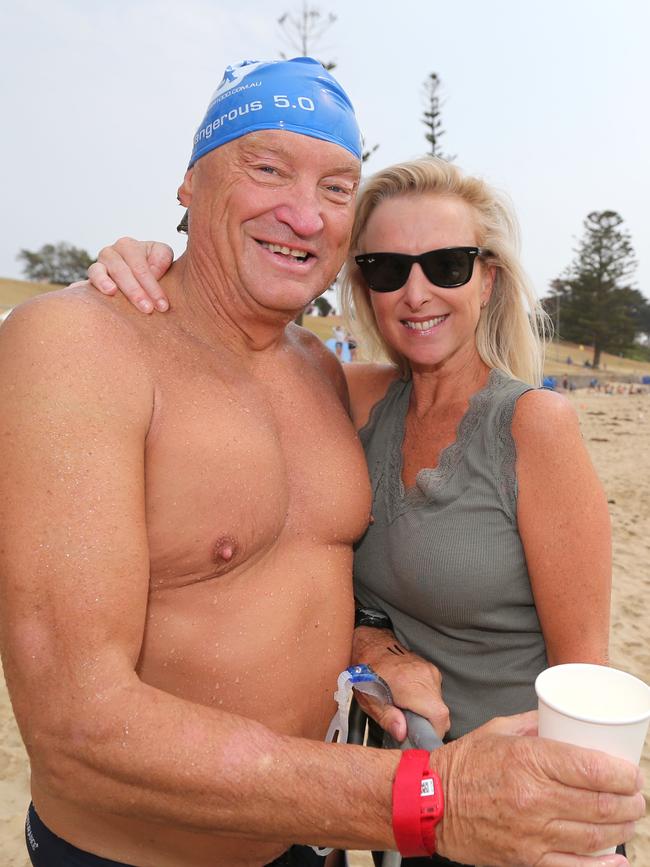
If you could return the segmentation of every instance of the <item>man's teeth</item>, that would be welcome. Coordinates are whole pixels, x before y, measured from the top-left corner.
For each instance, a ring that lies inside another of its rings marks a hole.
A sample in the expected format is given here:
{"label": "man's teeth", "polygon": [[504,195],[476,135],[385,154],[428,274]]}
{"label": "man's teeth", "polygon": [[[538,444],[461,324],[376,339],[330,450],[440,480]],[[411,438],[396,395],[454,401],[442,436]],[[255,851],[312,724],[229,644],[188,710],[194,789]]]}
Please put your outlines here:
{"label": "man's teeth", "polygon": [[264,242],[260,242],[262,246],[266,248],[271,252],[291,256],[297,259],[304,260],[309,256],[309,253],[305,251],[289,248],[285,246]]}
{"label": "man's teeth", "polygon": [[432,328],[444,321],[447,318],[445,314],[425,321],[418,321],[404,320],[403,322],[406,327],[415,330],[427,330]]}

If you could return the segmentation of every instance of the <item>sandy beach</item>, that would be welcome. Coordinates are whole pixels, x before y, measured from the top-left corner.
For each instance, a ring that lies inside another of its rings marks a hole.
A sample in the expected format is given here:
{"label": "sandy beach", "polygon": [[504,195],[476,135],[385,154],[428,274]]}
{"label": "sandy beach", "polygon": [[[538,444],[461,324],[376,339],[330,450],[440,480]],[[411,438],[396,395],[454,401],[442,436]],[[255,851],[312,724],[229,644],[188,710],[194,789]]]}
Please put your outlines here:
{"label": "sandy beach", "polygon": [[[605,394],[580,390],[569,395],[579,414],[585,440],[607,492],[613,525],[614,547],[614,571],[611,646],[611,665],[627,670],[650,683],[650,621],[648,601],[650,592],[650,395]],[[0,848],[2,867],[29,867],[23,840],[23,822],[28,799],[28,764],[13,717],[4,682],[0,676]],[[630,862],[637,867],[650,865],[650,818],[646,817],[638,826],[637,836],[630,847]],[[650,744],[646,743],[642,763],[646,777],[646,800],[650,800]],[[353,863],[360,866],[369,863],[365,856],[358,856]]]}

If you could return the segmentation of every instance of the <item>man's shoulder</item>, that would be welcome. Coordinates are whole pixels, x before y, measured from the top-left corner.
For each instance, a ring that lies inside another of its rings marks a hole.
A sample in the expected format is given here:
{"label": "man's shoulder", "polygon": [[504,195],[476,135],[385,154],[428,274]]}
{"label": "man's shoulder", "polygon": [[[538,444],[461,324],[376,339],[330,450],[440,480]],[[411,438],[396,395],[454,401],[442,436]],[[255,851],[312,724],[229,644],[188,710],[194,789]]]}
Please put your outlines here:
{"label": "man's shoulder", "polygon": [[85,355],[91,352],[96,355],[113,350],[113,345],[116,340],[122,349],[136,341],[136,328],[124,305],[118,300],[105,297],[95,290],[78,286],[73,286],[39,295],[15,307],[6,319],[0,330],[0,342],[28,339],[28,344],[25,348],[37,353],[50,347],[65,348],[66,353]]}
{"label": "man's shoulder", "polygon": [[110,321],[126,320],[124,313],[124,307],[119,298],[108,298],[85,284],[73,284],[73,285],[38,295],[16,306],[7,317],[7,322],[28,321],[36,326],[39,322],[48,323],[54,328],[62,322],[73,320],[80,322],[87,320],[90,326],[94,320]]}
{"label": "man's shoulder", "polygon": [[310,364],[334,387],[347,411],[349,404],[346,383],[341,364],[337,358],[314,333],[305,328],[292,323],[286,329],[287,338],[294,351],[300,355],[302,360]]}
{"label": "man's shoulder", "polygon": [[69,287],[35,297],[13,309],[0,328],[0,363],[7,376],[19,377],[23,384],[47,382],[53,393],[64,386],[72,390],[102,386],[125,379],[133,381],[138,377],[138,369],[144,371],[136,326],[118,304],[94,291],[78,287]]}
{"label": "man's shoulder", "polygon": [[327,347],[316,334],[304,327],[292,323],[287,326],[286,333],[287,338],[294,351],[298,352],[318,366],[325,366],[329,371],[340,370],[341,366],[337,358]]}

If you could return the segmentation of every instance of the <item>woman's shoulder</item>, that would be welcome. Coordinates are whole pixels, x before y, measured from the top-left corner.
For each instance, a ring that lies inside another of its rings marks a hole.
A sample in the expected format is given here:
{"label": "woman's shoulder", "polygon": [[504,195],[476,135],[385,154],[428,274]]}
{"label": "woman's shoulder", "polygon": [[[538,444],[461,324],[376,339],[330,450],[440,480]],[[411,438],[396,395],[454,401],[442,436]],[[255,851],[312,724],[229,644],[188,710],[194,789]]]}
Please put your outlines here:
{"label": "woman's shoulder", "polygon": [[510,451],[512,442],[519,458],[522,454],[545,455],[554,448],[574,447],[581,438],[577,412],[572,402],[563,395],[546,388],[540,388],[523,382],[497,370],[493,370],[486,389],[481,393],[485,417],[488,421],[487,434],[496,437],[494,441]]}
{"label": "woman's shoulder", "polygon": [[390,385],[399,378],[399,371],[395,366],[387,364],[353,362],[343,366],[350,397],[350,411],[353,422],[358,431],[365,426],[369,419],[372,408],[384,397]]}
{"label": "woman's shoulder", "polygon": [[534,449],[547,449],[553,446],[561,446],[581,440],[577,413],[571,401],[564,396],[548,389],[531,389],[521,396],[517,401],[513,418],[512,431],[519,450],[522,446]]}
{"label": "woman's shoulder", "polygon": [[532,424],[573,419],[577,418],[577,413],[571,401],[563,395],[546,388],[529,388],[520,397],[517,402],[517,414],[521,420]]}
{"label": "woman's shoulder", "polygon": [[522,424],[548,424],[552,419],[558,422],[578,417],[573,404],[564,396],[550,389],[535,386],[513,377],[498,369],[493,369],[490,374],[486,388],[481,393],[486,401],[498,410],[510,406],[512,415]]}

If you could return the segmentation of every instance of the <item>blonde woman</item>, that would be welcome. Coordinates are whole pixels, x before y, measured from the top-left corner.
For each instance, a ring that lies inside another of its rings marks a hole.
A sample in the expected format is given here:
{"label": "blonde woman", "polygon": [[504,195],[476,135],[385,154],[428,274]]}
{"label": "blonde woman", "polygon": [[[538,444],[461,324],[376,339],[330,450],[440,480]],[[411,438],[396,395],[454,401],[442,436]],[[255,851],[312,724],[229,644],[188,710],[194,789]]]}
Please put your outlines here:
{"label": "blonde woman", "polygon": [[[544,315],[519,263],[517,224],[507,203],[482,180],[466,176],[454,165],[430,158],[394,166],[372,176],[360,194],[343,285],[343,301],[366,345],[390,359],[390,365],[360,364],[346,369],[353,419],[364,445],[373,486],[373,521],[355,554],[355,592],[361,605],[387,614],[398,638],[411,650],[434,662],[442,673],[444,698],[451,712],[450,737],[456,738],[490,718],[534,707],[533,679],[548,664],[575,661],[607,662],[611,568],[610,529],[606,500],[584,446],[573,409],[561,396],[541,389]],[[357,629],[356,656],[381,668],[388,636]]]}

